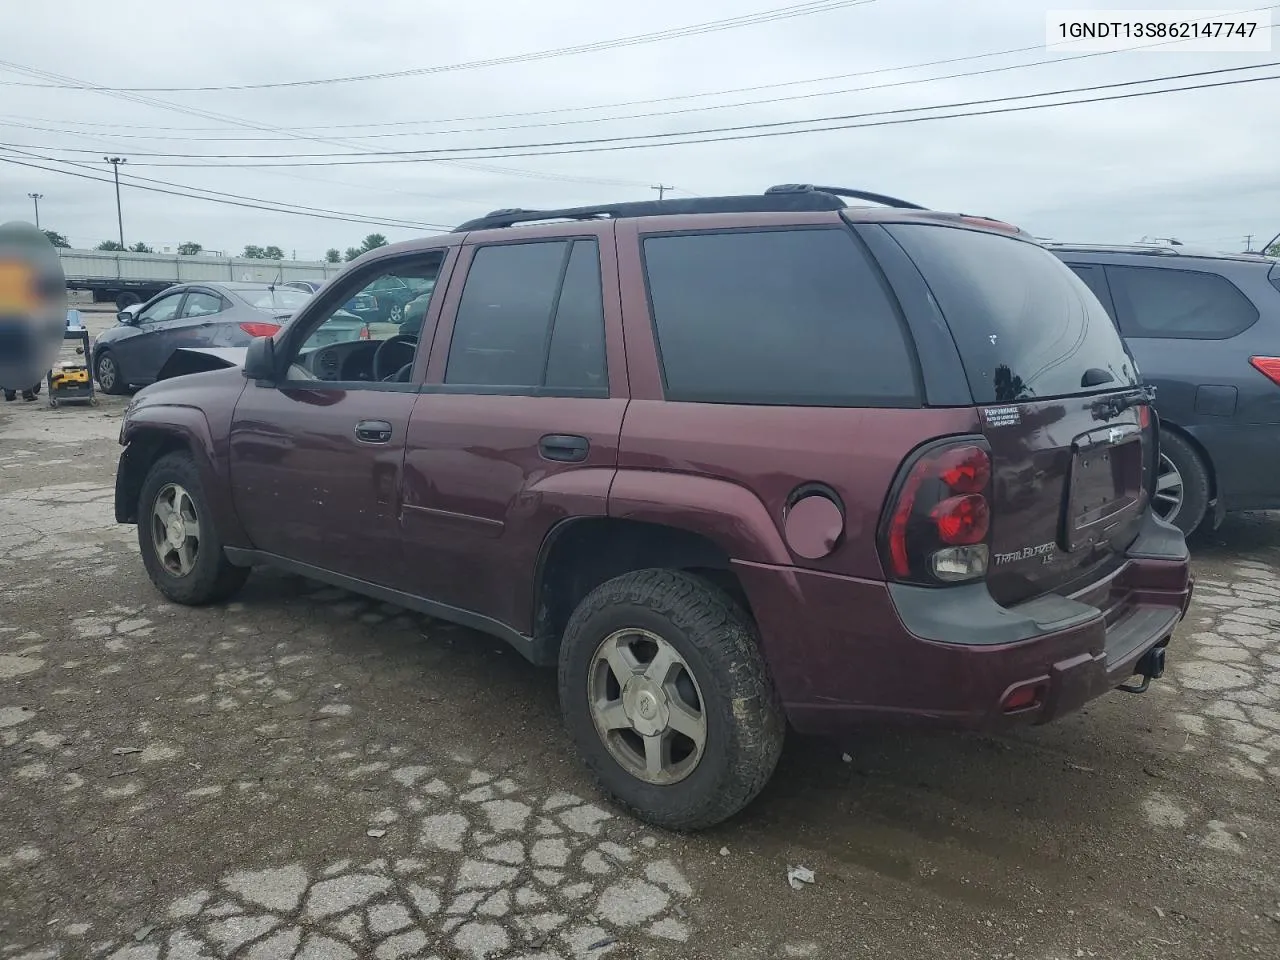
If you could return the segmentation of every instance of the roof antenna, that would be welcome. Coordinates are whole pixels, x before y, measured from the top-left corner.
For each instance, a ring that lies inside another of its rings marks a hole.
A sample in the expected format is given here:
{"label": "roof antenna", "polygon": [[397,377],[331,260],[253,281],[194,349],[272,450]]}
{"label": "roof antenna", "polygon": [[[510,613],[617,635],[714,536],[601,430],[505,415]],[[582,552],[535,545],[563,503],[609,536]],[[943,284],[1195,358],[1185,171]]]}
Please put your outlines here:
{"label": "roof antenna", "polygon": [[275,296],[275,291],[276,285],[282,282],[282,262],[277,262],[277,272],[276,277],[269,283],[269,290],[271,297],[272,309],[273,313],[278,311]]}

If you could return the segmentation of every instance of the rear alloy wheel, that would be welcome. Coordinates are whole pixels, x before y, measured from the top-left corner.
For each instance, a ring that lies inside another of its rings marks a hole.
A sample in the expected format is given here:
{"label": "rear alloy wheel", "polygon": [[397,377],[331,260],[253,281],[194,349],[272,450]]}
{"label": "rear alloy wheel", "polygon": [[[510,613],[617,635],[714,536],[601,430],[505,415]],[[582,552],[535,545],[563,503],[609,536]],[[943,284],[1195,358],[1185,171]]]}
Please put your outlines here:
{"label": "rear alloy wheel", "polygon": [[396,324],[403,322],[404,316],[404,307],[399,304],[393,304],[389,309],[386,322]]}
{"label": "rear alloy wheel", "polygon": [[702,829],[721,822],[745,807],[767,783],[781,754],[786,723],[757,642],[755,626],[742,608],[718,587],[698,577],[679,571],[653,569],[626,574],[599,586],[582,601],[571,617],[560,648],[559,681],[561,705],[569,735],[603,789],[645,821],[674,830]]}
{"label": "rear alloy wheel", "polygon": [[197,466],[188,453],[177,452],[164,456],[152,466],[142,487],[137,516],[139,546],[148,573],[155,587],[171,601],[186,605],[201,605],[227,599],[243,585],[250,571],[230,564],[225,557]]}
{"label": "rear alloy wheel", "polygon": [[101,353],[95,364],[95,377],[103,392],[110,395],[120,395],[127,392],[127,385],[123,382],[118,365],[113,356],[108,353]]}
{"label": "rear alloy wheel", "polygon": [[707,720],[699,687],[687,664],[673,645],[647,629],[619,630],[604,639],[595,653],[588,681],[590,709],[596,730],[615,761],[635,777],[652,784],[675,784],[693,772],[701,758],[707,741]]}
{"label": "rear alloy wheel", "polygon": [[1178,527],[1188,536],[1197,531],[1205,521],[1210,497],[1210,482],[1207,469],[1195,449],[1181,436],[1170,431],[1160,431],[1160,457],[1152,503],[1152,508],[1157,515]]}

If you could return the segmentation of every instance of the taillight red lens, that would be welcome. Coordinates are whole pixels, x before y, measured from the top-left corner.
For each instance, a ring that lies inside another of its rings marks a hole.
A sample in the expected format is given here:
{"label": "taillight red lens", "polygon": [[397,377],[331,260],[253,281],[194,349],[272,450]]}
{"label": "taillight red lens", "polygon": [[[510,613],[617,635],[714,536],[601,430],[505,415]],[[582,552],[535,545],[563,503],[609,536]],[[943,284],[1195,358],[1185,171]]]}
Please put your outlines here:
{"label": "taillight red lens", "polygon": [[992,479],[991,455],[982,443],[962,441],[931,448],[914,460],[890,507],[882,531],[882,550],[887,571],[896,579],[928,583],[952,583],[984,576],[988,554],[987,539],[990,529],[990,506],[987,494]]}
{"label": "taillight red lens", "polygon": [[938,458],[937,463],[940,479],[951,491],[961,494],[981,493],[990,481],[990,459],[986,451],[978,447],[966,446],[949,449]]}
{"label": "taillight red lens", "polygon": [[1270,357],[1257,356],[1249,358],[1252,366],[1273,382],[1280,386],[1280,357]]}
{"label": "taillight red lens", "polygon": [[905,577],[911,574],[911,563],[907,548],[907,527],[913,512],[915,497],[924,477],[923,471],[914,471],[908,477],[900,494],[890,521],[889,538],[891,569],[896,576]]}
{"label": "taillight red lens", "polygon": [[371,336],[368,326],[362,326],[359,335],[359,339],[365,340],[369,340]]}
{"label": "taillight red lens", "polygon": [[1138,407],[1138,418],[1139,426],[1143,429],[1149,428],[1151,421],[1151,410],[1149,406],[1144,404]]}
{"label": "taillight red lens", "polygon": [[949,498],[936,505],[930,514],[937,525],[939,539],[945,544],[959,546],[980,543],[985,539],[989,530],[989,509],[986,498],[980,494],[967,494]]}
{"label": "taillight red lens", "polygon": [[255,338],[262,337],[269,337],[275,334],[281,328],[278,324],[263,322],[243,322],[238,325],[244,332]]}

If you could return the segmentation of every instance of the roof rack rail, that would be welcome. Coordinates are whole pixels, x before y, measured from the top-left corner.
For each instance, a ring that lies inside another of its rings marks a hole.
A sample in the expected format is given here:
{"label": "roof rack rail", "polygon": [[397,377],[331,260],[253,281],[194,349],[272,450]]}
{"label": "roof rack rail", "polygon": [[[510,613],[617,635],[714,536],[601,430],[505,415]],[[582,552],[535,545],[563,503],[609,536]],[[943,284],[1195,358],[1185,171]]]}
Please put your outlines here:
{"label": "roof rack rail", "polygon": [[808,184],[784,184],[770,187],[765,193],[769,195],[804,193],[823,193],[845,198],[860,199],[895,208],[923,210],[927,208],[917,204],[882,194],[842,187],[820,186]]}
{"label": "roof rack rail", "polygon": [[1100,244],[1045,240],[1041,243],[1047,247],[1084,252],[1112,252],[1159,256],[1180,256],[1184,254],[1175,247],[1162,245],[1128,244]]}
{"label": "roof rack rail", "polygon": [[841,198],[846,197],[866,200],[892,207],[924,210],[921,206],[881,194],[842,188],[805,185],[780,185],[769,188],[764,194],[624,202],[594,206],[541,210],[504,208],[460,224],[451,231],[456,233],[513,226],[518,224],[559,220],[590,220],[612,218],[691,214],[776,212],[837,211],[847,206]]}

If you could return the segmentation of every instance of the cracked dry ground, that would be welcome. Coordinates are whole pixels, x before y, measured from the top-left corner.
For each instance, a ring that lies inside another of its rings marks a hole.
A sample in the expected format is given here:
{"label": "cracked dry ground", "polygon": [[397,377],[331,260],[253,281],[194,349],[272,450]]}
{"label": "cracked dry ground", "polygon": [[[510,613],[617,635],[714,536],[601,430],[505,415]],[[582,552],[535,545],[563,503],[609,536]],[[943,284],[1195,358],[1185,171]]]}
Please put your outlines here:
{"label": "cracked dry ground", "polygon": [[[91,957],[117,960],[590,957],[1163,958],[1280,956],[1280,583],[1280,523],[1263,515],[1233,520],[1196,554],[1199,595],[1172,649],[1170,675],[1143,698],[1114,694],[1056,725],[997,738],[876,732],[836,744],[791,738],[776,779],[744,816],[705,835],[684,838],[648,829],[612,808],[585,779],[560,730],[552,678],[486,638],[294,578],[257,573],[237,604],[197,611],[164,604],[145,579],[131,529],[112,524],[112,487],[121,401],[106,399],[98,409],[8,405],[0,418],[0,960]],[[793,892],[784,879],[789,864],[812,868],[818,882]]]}

